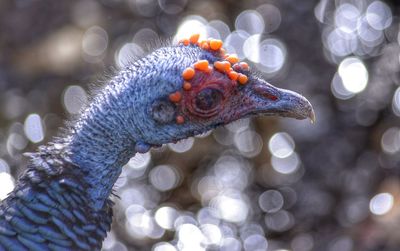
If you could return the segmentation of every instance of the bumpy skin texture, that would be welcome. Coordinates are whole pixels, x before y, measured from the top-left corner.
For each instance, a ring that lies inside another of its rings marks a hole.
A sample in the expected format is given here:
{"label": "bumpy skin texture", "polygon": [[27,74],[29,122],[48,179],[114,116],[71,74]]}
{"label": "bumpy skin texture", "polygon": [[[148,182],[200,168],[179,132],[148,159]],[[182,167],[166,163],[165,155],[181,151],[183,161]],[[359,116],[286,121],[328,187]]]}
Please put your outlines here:
{"label": "bumpy skin texture", "polygon": [[256,77],[256,74],[245,69],[239,72],[247,76],[248,81],[244,86],[228,78],[227,74],[213,70],[208,73],[197,72],[190,82],[191,86],[190,90],[183,90],[183,72],[200,60],[207,60],[211,66],[223,56],[217,51],[204,50],[196,45],[180,45],[161,48],[121,70],[93,99],[83,112],[82,116],[69,127],[67,135],[39,148],[38,153],[28,154],[31,161],[26,172],[21,176],[15,189],[0,205],[0,250],[99,250],[112,221],[112,203],[109,198],[114,184],[121,172],[122,166],[137,152],[146,152],[152,147],[186,138],[212,129],[243,117],[260,114],[286,116],[302,119],[308,117],[313,117],[312,107],[305,98],[295,93],[277,88]]}

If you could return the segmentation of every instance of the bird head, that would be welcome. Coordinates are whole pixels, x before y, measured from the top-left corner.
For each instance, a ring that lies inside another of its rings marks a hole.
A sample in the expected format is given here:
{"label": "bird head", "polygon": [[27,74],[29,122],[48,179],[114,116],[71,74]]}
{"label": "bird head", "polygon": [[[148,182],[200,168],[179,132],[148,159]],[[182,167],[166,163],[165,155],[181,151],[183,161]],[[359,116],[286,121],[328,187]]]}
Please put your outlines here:
{"label": "bird head", "polygon": [[211,39],[199,42],[197,34],[181,41],[177,45],[158,49],[138,62],[135,70],[141,72],[141,83],[133,84],[135,94],[139,93],[145,99],[135,98],[134,120],[135,129],[133,133],[138,142],[136,151],[145,152],[152,146],[172,142],[202,133],[214,128],[245,117],[261,115],[289,117],[299,119],[310,118],[313,122],[315,118],[313,109],[309,101],[301,95],[291,91],[275,87],[258,76],[262,75],[252,70],[246,62],[240,62],[237,56],[227,54],[222,47],[222,41]]}

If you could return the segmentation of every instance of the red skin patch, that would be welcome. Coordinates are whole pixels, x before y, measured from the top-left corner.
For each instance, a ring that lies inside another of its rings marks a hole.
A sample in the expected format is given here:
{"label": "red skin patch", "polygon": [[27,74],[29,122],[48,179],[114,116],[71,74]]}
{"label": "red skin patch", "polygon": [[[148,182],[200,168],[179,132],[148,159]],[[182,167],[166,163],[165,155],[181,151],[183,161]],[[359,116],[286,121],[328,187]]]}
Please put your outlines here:
{"label": "red skin patch", "polygon": [[[182,93],[182,97],[178,107],[178,114],[182,114],[186,117],[192,117],[193,119],[208,118],[217,115],[219,112],[224,110],[231,96],[236,95],[239,90],[237,87],[237,82],[234,80],[232,80],[225,74],[215,70],[214,70],[209,73],[197,72],[196,74],[190,82],[191,85],[191,89]],[[217,90],[221,93],[223,98],[219,104],[214,108],[208,111],[204,111],[196,107],[196,98],[199,93],[206,88],[211,88]]]}

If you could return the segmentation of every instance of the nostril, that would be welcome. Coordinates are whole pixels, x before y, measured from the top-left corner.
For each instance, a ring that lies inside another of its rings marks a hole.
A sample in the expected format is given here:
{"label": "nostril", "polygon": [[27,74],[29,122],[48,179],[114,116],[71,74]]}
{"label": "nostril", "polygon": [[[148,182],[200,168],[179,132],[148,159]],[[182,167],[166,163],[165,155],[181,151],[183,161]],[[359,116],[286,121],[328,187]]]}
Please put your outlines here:
{"label": "nostril", "polygon": [[276,95],[274,90],[268,86],[267,85],[263,85],[257,84],[253,87],[254,89],[254,90],[257,94],[270,100],[274,101],[278,100],[278,96]]}

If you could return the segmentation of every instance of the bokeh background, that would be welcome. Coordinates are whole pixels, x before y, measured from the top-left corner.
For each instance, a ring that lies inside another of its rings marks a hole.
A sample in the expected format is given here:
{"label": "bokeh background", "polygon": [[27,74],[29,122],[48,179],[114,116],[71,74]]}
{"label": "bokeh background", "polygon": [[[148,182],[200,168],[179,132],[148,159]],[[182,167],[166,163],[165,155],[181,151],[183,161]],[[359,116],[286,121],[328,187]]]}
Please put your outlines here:
{"label": "bokeh background", "polygon": [[1,0],[0,5],[0,200],[13,188],[17,176],[23,171],[27,160],[21,155],[50,140],[71,114],[76,114],[87,99],[91,84],[106,81],[113,69],[122,66],[134,55],[142,55],[165,40],[185,37],[194,32],[224,40],[225,48],[261,71],[265,78],[275,85],[302,93],[313,103],[317,117],[317,123],[278,118],[259,118],[242,120],[209,133],[136,156],[128,163],[116,185],[117,195],[113,227],[104,243],[104,250],[139,250],[172,251],[176,250],[271,251],[390,251],[400,251],[400,129],[399,4],[395,1],[363,0],[223,0],[219,1],[171,0],[12,0]]}

